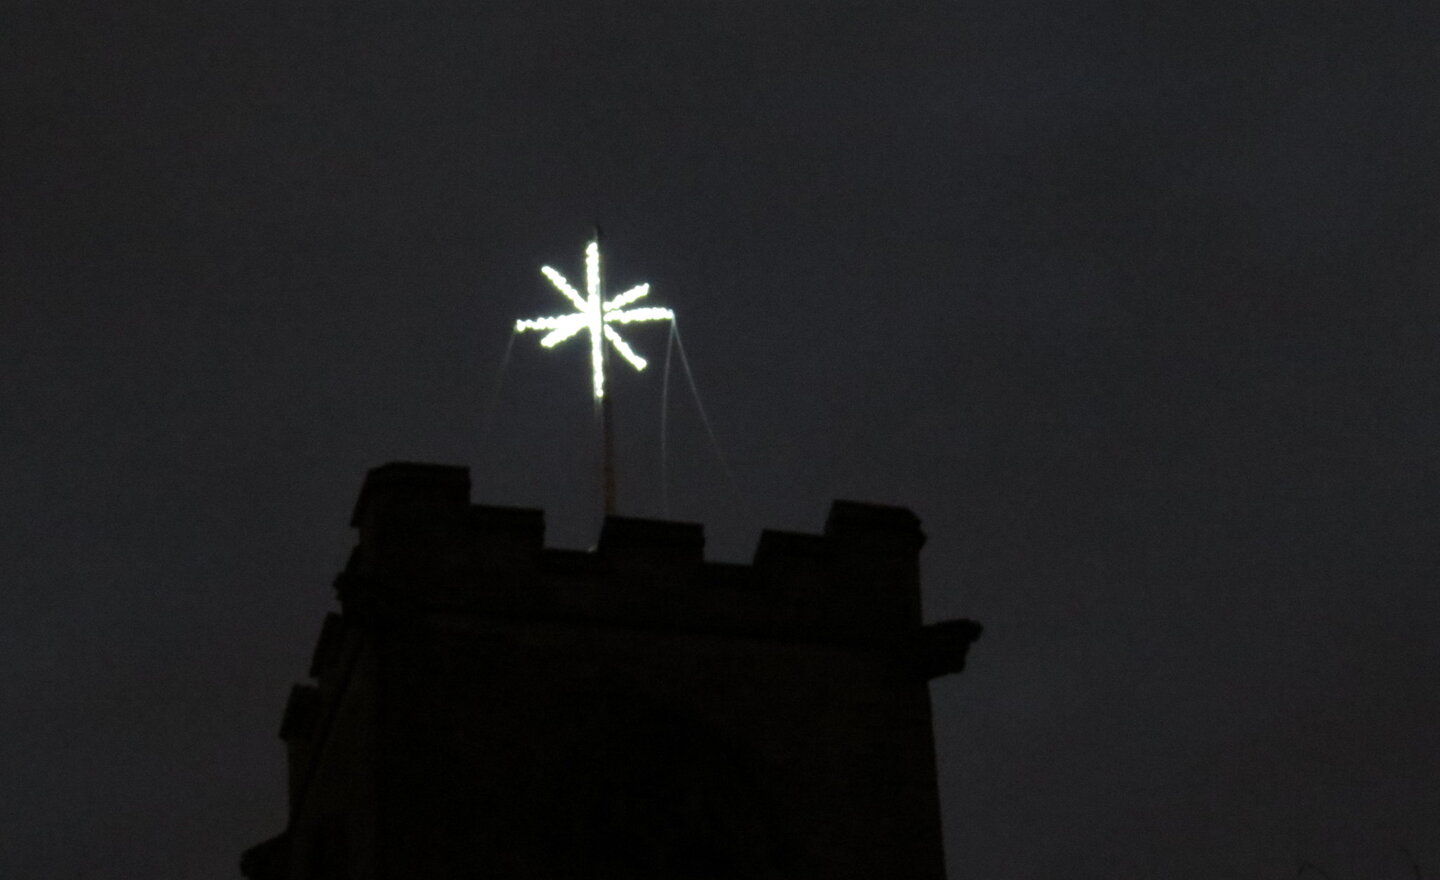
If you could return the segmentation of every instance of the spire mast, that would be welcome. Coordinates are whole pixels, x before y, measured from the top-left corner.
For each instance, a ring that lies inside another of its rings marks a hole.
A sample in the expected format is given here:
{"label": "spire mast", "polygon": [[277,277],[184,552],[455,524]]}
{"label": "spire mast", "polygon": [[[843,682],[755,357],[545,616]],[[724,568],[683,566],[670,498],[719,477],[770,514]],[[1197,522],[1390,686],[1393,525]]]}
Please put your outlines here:
{"label": "spire mast", "polygon": [[[600,424],[602,453],[601,472],[603,515],[607,517],[617,513],[617,482],[613,430],[613,396],[603,394],[596,398],[598,419]],[[595,292],[600,328],[605,329],[607,304],[605,300],[603,267],[600,262],[601,227],[596,223],[593,229],[593,243],[595,258]],[[609,373],[610,350],[597,335],[592,343],[600,348],[599,370],[602,375]]]}

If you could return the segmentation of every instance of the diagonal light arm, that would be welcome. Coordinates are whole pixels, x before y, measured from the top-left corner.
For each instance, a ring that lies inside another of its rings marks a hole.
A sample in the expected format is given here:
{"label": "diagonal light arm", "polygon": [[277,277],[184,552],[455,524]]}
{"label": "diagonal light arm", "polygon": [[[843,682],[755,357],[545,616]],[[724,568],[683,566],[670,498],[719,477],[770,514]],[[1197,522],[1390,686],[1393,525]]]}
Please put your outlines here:
{"label": "diagonal light arm", "polygon": [[541,339],[540,344],[546,348],[550,348],[567,340],[586,328],[588,324],[586,316],[578,314],[565,316],[566,320],[561,323],[553,330]]}
{"label": "diagonal light arm", "polygon": [[607,325],[604,329],[604,335],[621,355],[637,370],[644,370],[648,363],[646,359],[637,354],[615,330]]}
{"label": "diagonal light arm", "polygon": [[568,298],[577,310],[584,311],[587,307],[586,299],[580,295],[558,271],[548,266],[543,266],[540,271],[559,291]]}
{"label": "diagonal light arm", "polygon": [[605,308],[607,312],[620,309],[648,295],[649,291],[649,284],[647,283],[631,288],[605,303]]}

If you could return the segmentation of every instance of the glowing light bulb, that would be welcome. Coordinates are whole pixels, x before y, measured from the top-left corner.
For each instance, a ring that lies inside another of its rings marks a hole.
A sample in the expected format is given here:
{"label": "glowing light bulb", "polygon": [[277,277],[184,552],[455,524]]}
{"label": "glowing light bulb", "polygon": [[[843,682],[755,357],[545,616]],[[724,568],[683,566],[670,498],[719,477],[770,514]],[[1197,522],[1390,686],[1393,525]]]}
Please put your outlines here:
{"label": "glowing light bulb", "polygon": [[592,241],[586,249],[586,293],[582,296],[560,272],[548,266],[541,267],[541,272],[561,294],[565,296],[575,308],[576,312],[555,316],[517,320],[514,329],[518,332],[537,330],[549,331],[540,341],[542,347],[551,348],[586,330],[590,333],[592,379],[595,400],[604,397],[604,344],[607,340],[618,353],[637,370],[643,370],[648,362],[632,349],[611,325],[674,319],[674,311],[662,307],[627,308],[630,304],[648,296],[649,284],[637,285],[608,300],[602,299],[601,262],[598,242]]}

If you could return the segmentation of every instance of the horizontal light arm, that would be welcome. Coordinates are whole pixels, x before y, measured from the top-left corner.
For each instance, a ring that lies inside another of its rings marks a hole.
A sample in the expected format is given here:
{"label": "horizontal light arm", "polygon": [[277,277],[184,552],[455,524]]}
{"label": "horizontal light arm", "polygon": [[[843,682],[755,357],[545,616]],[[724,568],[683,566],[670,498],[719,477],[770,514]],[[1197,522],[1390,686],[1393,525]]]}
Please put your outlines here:
{"label": "horizontal light arm", "polygon": [[517,332],[532,330],[547,330],[566,329],[573,323],[578,322],[582,327],[586,321],[586,316],[578,313],[563,315],[517,320],[515,326]]}
{"label": "horizontal light arm", "polygon": [[674,319],[674,313],[670,308],[650,307],[649,308],[629,309],[617,311],[606,311],[605,318],[606,322],[625,323]]}

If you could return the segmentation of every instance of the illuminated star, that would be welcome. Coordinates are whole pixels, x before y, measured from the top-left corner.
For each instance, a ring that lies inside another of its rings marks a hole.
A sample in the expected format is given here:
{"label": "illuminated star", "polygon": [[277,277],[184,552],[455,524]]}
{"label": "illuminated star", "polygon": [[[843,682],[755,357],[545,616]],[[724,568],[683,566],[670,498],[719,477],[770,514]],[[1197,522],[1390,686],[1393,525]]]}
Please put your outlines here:
{"label": "illuminated star", "polygon": [[610,324],[674,319],[673,310],[658,307],[630,308],[625,307],[649,295],[649,284],[640,284],[608,300],[602,299],[600,259],[598,241],[591,241],[586,250],[586,293],[583,297],[559,272],[548,266],[541,267],[541,273],[575,306],[575,312],[557,316],[517,320],[515,331],[540,330],[550,331],[540,340],[543,347],[551,348],[585,330],[589,330],[594,396],[598,401],[604,397],[604,339],[637,370],[643,370],[648,362],[633,350]]}

